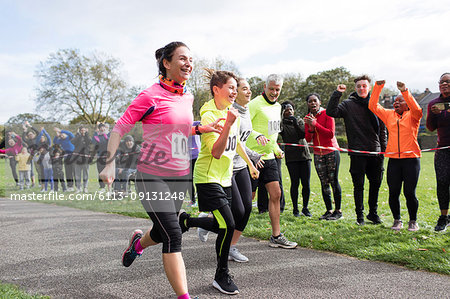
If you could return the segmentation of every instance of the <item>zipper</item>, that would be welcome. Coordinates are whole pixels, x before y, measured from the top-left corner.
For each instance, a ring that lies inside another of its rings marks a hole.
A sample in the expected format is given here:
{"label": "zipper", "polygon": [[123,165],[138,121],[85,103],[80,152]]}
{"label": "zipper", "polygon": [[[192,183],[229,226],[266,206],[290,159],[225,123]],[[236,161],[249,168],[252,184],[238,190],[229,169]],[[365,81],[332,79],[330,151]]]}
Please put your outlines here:
{"label": "zipper", "polygon": [[398,153],[400,159],[400,133],[399,120],[402,118],[398,119],[397,120],[398,137]]}

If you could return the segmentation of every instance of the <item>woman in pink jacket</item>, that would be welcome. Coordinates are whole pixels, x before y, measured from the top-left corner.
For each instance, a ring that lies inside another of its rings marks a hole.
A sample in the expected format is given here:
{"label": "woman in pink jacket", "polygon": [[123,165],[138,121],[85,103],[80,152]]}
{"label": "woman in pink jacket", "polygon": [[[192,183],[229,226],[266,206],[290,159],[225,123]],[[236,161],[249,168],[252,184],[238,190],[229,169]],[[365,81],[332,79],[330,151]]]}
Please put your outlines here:
{"label": "woman in pink jacket", "polygon": [[145,234],[140,230],[134,230],[128,247],[123,254],[122,263],[125,267],[129,267],[137,256],[141,255],[146,247],[153,246],[162,243],[162,257],[166,275],[178,298],[189,298],[185,267],[181,252],[182,231],[178,221],[178,216],[187,188],[191,183],[188,138],[189,134],[198,134],[210,132],[220,132],[220,126],[215,122],[209,125],[192,127],[193,119],[192,109],[193,95],[186,89],[186,80],[190,77],[193,67],[193,59],[189,49],[183,42],[172,42],[156,51],[155,55],[159,69],[159,81],[143,91],[135,98],[117,122],[111,133],[107,148],[108,159],[100,176],[109,186],[113,183],[115,175],[115,161],[114,157],[122,136],[130,131],[134,126],[136,122],[142,122],[143,128],[143,141],[137,166],[136,183],[139,198],[154,225]]}

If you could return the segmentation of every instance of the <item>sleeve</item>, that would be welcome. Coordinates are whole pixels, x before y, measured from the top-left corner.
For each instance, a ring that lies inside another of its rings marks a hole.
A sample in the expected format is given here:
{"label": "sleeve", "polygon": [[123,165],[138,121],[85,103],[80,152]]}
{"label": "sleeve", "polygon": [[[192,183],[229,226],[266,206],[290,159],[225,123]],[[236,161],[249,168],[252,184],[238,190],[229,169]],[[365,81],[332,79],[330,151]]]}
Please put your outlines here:
{"label": "sleeve", "polygon": [[379,103],[379,97],[384,85],[382,86],[375,84],[373,88],[373,90],[370,97],[368,107],[370,111],[371,111],[377,116],[384,122],[386,122],[387,114],[388,110],[382,107]]}
{"label": "sleeve", "polygon": [[119,133],[121,137],[130,131],[134,127],[135,123],[140,121],[152,112],[152,107],[155,106],[154,102],[150,96],[147,93],[143,92],[136,97],[128,107],[124,113],[119,119],[116,123],[112,131]]}
{"label": "sleeve", "polygon": [[331,96],[328,104],[326,110],[326,114],[329,116],[336,118],[341,118],[345,116],[346,112],[345,108],[343,104],[339,104],[339,101],[342,95],[342,93],[336,90],[335,90]]}
{"label": "sleeve", "polygon": [[255,164],[259,161],[262,156],[262,155],[257,153],[257,152],[251,150],[246,146],[244,144],[244,148],[247,154],[247,155],[254,164]]}
{"label": "sleeve", "polygon": [[434,104],[435,102],[433,101],[428,104],[427,111],[426,126],[428,130],[433,131],[437,129],[437,115],[435,115],[432,111],[431,113],[431,108]]}
{"label": "sleeve", "polygon": [[308,124],[306,123],[304,124],[305,128],[305,138],[307,142],[311,142],[311,141],[313,138],[314,132],[310,132],[310,128]]}
{"label": "sleeve", "polygon": [[[217,140],[219,138],[220,134],[215,132],[208,132],[210,133],[206,133],[202,134],[201,141],[203,145],[203,142],[206,146],[209,152],[213,151],[212,150],[213,146]],[[206,123],[210,123],[215,122],[216,118],[213,113],[209,112],[205,112],[207,113],[204,113],[201,119],[201,123],[205,124]]]}
{"label": "sleeve", "polygon": [[[258,106],[254,103],[256,102],[250,101],[249,105],[248,103],[250,118],[253,125],[254,122],[254,120],[257,116],[256,106]],[[265,135],[260,132],[256,131],[253,126],[253,129],[249,137],[250,138],[257,139],[259,136],[263,135]]]}
{"label": "sleeve", "polygon": [[299,134],[299,139],[304,139],[305,137],[305,124],[303,120],[304,119],[299,118],[295,124],[296,127]]}
{"label": "sleeve", "polygon": [[420,121],[423,115],[421,107],[418,104],[412,95],[409,90],[405,90],[407,91],[402,92],[402,95],[408,105],[409,108],[411,112],[412,117],[417,121]]}
{"label": "sleeve", "polygon": [[61,130],[61,133],[64,133],[68,136],[69,140],[73,139],[75,137],[73,133],[69,131],[65,130]]}

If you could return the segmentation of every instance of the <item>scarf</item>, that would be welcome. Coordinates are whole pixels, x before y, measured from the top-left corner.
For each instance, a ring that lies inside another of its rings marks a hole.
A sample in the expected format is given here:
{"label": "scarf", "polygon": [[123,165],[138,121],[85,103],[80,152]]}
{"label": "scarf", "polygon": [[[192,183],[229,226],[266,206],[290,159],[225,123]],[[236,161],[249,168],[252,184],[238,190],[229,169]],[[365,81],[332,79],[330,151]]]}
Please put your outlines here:
{"label": "scarf", "polygon": [[161,74],[159,77],[159,82],[161,87],[168,91],[173,93],[182,95],[187,92],[186,82],[180,83],[182,84],[175,82],[175,81],[162,76]]}

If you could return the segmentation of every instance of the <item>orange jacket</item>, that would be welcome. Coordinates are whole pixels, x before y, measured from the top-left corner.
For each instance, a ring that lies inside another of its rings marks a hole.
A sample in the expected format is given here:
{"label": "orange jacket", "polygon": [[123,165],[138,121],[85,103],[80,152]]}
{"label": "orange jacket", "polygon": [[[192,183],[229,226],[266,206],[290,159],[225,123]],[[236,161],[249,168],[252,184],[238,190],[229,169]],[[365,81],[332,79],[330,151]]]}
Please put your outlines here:
{"label": "orange jacket", "polygon": [[[393,109],[384,109],[378,102],[379,96],[384,85],[380,86],[375,83],[369,102],[369,109],[383,121],[389,133],[386,152],[395,152],[395,154],[386,154],[387,157],[400,159],[403,158],[416,158],[421,157],[421,151],[417,141],[417,138],[420,121],[422,117],[422,110],[408,90],[402,92],[403,97],[408,105],[410,110],[406,111],[401,115],[397,114]],[[414,151],[410,153],[403,153],[407,151]]]}

